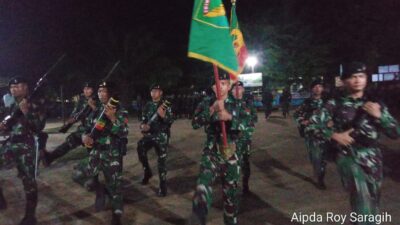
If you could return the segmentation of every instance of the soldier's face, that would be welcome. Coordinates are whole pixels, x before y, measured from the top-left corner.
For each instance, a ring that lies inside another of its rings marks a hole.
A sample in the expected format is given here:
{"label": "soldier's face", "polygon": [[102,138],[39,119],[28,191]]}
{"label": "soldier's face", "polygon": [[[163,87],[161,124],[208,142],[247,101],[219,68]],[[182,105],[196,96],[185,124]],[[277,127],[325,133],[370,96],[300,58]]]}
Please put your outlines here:
{"label": "soldier's face", "polygon": [[346,88],[352,92],[356,92],[361,91],[365,89],[367,85],[367,75],[364,73],[357,73],[353,74],[348,78],[344,81]]}
{"label": "soldier's face", "polygon": [[[231,87],[230,81],[228,80],[220,80],[220,91],[221,96],[226,96],[228,93]],[[216,95],[216,87],[215,83],[212,87],[213,90]]]}
{"label": "soldier's face", "polygon": [[243,86],[234,86],[231,91],[232,95],[237,99],[241,99],[243,98],[244,88]]}
{"label": "soldier's face", "polygon": [[83,91],[84,95],[84,96],[88,98],[89,97],[93,94],[94,90],[93,92],[93,88],[89,87],[84,87]]}
{"label": "soldier's face", "polygon": [[98,91],[98,96],[100,101],[104,104],[106,104],[108,101],[110,97],[110,96],[108,92],[107,88],[101,87],[103,88],[99,88]]}
{"label": "soldier's face", "polygon": [[161,91],[163,90],[157,89],[152,89],[150,95],[151,93],[152,100],[155,101],[160,100],[161,97],[163,92]]}
{"label": "soldier's face", "polygon": [[324,90],[323,85],[317,84],[319,85],[315,85],[312,89],[313,94],[318,96],[322,94],[323,90]]}
{"label": "soldier's face", "polygon": [[17,98],[21,97],[25,97],[26,96],[28,92],[28,88],[27,84],[23,83],[18,83],[20,84],[11,84],[10,87],[10,92],[13,97]]}

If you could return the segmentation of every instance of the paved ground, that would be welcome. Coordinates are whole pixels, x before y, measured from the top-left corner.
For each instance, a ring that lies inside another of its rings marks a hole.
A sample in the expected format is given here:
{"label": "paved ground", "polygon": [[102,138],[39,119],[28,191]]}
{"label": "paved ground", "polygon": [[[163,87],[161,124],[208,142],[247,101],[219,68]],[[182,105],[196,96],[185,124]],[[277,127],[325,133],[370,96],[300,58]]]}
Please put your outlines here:
{"label": "paved ground", "polygon": [[[252,175],[250,183],[253,194],[245,198],[241,197],[239,223],[245,225],[288,225],[301,223],[291,222],[293,213],[312,214],[310,213],[325,214],[331,212],[338,214],[348,214],[350,210],[346,193],[342,189],[334,164],[329,164],[326,182],[328,187],[326,191],[316,190],[311,177],[312,169],[308,160],[303,140],[298,137],[297,131],[291,119],[283,119],[276,111],[266,123],[260,114],[254,139],[253,153],[251,157]],[[172,136],[168,159],[168,173],[169,195],[165,198],[158,198],[155,193],[159,182],[156,175],[147,187],[139,184],[142,174],[136,153],[136,143],[139,139],[138,124],[133,118],[130,125],[129,152],[125,158],[124,173],[124,185],[125,213],[123,219],[123,224],[151,225],[188,224],[191,216],[191,200],[199,167],[198,162],[201,154],[204,135],[202,130],[192,130],[189,120],[177,120],[172,127]],[[86,191],[70,179],[71,169],[85,151],[81,149],[72,152],[58,161],[51,168],[41,169],[39,181],[39,204],[37,212],[39,224],[48,225],[58,224],[95,225],[109,224],[110,212],[94,212],[94,194]],[[383,140],[385,163],[385,178],[382,191],[382,211],[388,212],[392,217],[392,222],[383,224],[400,224],[400,196],[398,192],[400,185],[400,172],[398,165],[400,161],[399,141]],[[8,210],[0,213],[0,225],[17,225],[23,215],[25,201],[21,183],[15,176],[16,170],[0,172],[2,186],[4,187],[9,206]],[[209,225],[223,225],[221,190],[220,185],[215,185],[214,202],[208,220]],[[47,148],[52,149],[64,139],[65,135],[51,134]],[[153,171],[157,171],[155,154],[152,150],[149,155]],[[59,123],[50,123],[46,129],[57,127]],[[305,224],[341,224],[325,222]]]}

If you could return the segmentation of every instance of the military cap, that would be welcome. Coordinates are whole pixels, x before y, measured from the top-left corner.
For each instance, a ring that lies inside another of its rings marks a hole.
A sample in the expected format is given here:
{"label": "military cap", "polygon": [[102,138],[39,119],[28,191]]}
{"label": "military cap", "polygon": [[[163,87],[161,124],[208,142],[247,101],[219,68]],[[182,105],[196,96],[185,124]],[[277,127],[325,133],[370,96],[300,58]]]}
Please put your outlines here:
{"label": "military cap", "polygon": [[240,86],[244,87],[244,85],[242,81],[237,81],[237,82],[232,85],[235,86]]}
{"label": "military cap", "polygon": [[12,86],[10,85],[15,84],[23,83],[27,84],[28,82],[25,78],[21,77],[15,77],[13,78],[9,81],[8,86]]}
{"label": "military cap", "polygon": [[157,83],[152,85],[151,84],[150,91],[154,89],[157,89],[162,90],[162,88],[160,84]]}
{"label": "military cap", "polygon": [[341,79],[344,80],[350,77],[351,77],[352,74],[359,73],[363,73],[367,74],[367,68],[365,64],[361,62],[352,62],[343,66],[343,72],[341,76]]}
{"label": "military cap", "polygon": [[313,80],[310,86],[311,90],[314,86],[319,85],[323,85],[324,84],[322,79],[316,79],[314,80]]}
{"label": "military cap", "polygon": [[114,83],[109,81],[104,81],[99,84],[99,88],[107,88],[108,91],[111,92],[115,91],[115,87],[116,88]]}
{"label": "military cap", "polygon": [[95,85],[91,82],[85,82],[83,86],[84,87],[96,88],[95,87]]}

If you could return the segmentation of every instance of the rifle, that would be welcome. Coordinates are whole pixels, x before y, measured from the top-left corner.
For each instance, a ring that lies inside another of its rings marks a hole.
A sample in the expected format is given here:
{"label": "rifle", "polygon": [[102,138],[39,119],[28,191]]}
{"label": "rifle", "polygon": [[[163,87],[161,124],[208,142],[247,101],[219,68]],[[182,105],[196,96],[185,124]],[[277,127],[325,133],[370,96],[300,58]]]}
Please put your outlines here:
{"label": "rifle", "polygon": [[[72,118],[72,122],[69,122],[63,125],[59,130],[60,133],[65,133],[78,121],[86,117],[91,111],[91,109],[89,105],[86,105],[84,108],[75,115]],[[118,66],[120,62],[120,60],[118,60],[107,74],[102,80],[106,80],[111,76]]]}
{"label": "rifle", "polygon": [[[105,111],[106,109],[105,106],[103,110],[97,118],[96,122],[92,129],[91,130],[90,134],[88,136],[92,138],[94,141],[99,138],[100,134],[103,132],[108,121],[109,121],[105,115]],[[111,107],[116,108],[119,106],[119,100],[115,99],[116,98],[111,97],[108,102],[107,105]],[[89,150],[93,148],[93,146],[91,145],[86,145],[86,146]]]}
{"label": "rifle", "polygon": [[[155,130],[151,128],[152,123],[154,123],[158,117],[157,109],[156,111],[152,116],[147,122],[146,124],[151,127],[148,131],[143,131],[143,130],[141,131],[143,135],[147,135],[147,134],[151,133],[152,130]],[[160,104],[162,108],[167,109],[171,107],[172,103],[167,100],[162,100],[161,104]]]}
{"label": "rifle", "polygon": [[[52,65],[46,73],[38,80],[34,89],[30,95],[27,98],[28,101],[32,100],[36,95],[42,87],[47,77],[61,62],[65,57],[67,55],[63,54],[56,62],[56,63]],[[17,107],[12,111],[10,115],[6,116],[2,122],[3,125],[8,129],[9,129],[17,123],[19,119],[23,114],[19,107]]]}

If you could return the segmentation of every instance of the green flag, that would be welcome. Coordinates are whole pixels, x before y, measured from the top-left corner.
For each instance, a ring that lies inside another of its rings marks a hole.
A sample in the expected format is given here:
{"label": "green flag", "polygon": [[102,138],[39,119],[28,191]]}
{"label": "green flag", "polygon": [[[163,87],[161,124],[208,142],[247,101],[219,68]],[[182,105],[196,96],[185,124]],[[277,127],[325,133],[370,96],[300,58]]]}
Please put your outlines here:
{"label": "green flag", "polygon": [[226,16],[226,12],[223,4],[221,0],[195,0],[192,19],[189,44],[188,56],[197,59],[215,64],[220,68],[232,74],[238,74],[239,67],[237,58],[234,49],[232,36],[230,34],[230,27]]}

